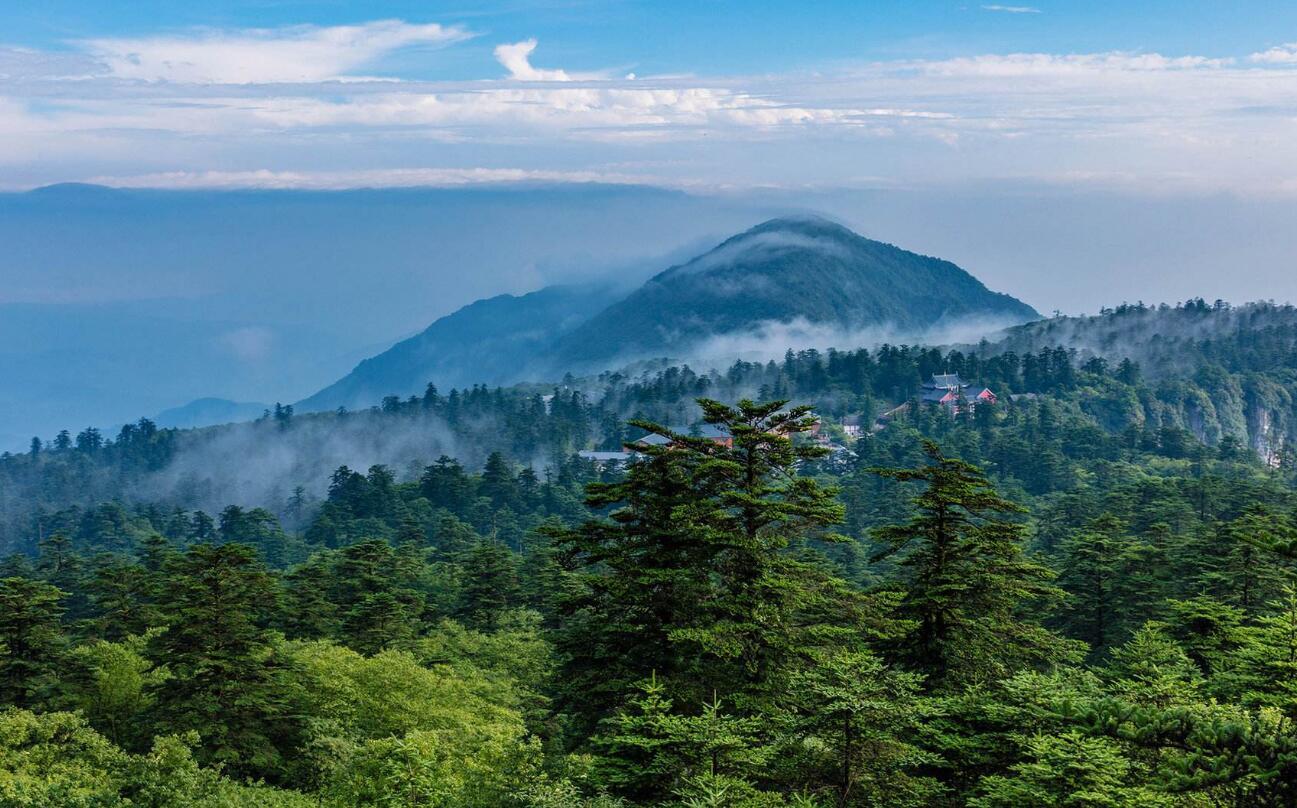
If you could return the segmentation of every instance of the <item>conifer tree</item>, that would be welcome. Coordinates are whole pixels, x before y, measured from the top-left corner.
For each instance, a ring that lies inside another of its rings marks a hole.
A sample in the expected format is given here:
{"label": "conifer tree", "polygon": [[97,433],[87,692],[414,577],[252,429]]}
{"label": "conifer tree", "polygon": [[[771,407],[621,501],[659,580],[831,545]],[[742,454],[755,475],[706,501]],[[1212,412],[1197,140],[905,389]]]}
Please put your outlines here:
{"label": "conifer tree", "polygon": [[63,593],[55,587],[43,582],[24,578],[12,577],[0,580],[0,705],[28,706],[41,703],[49,697],[57,682],[58,669],[66,647],[60,627]]}
{"label": "conifer tree", "polygon": [[836,792],[836,805],[928,805],[941,790],[938,783],[920,772],[937,760],[919,746],[922,722],[935,709],[919,695],[921,676],[889,669],[878,656],[866,650],[839,648],[822,651],[790,680],[786,703],[795,707],[782,723],[787,733],[787,746],[776,760],[792,780],[813,777]]}
{"label": "conifer tree", "polygon": [[460,593],[460,602],[456,615],[470,627],[491,631],[495,630],[502,612],[518,603],[520,597],[518,575],[514,554],[498,542],[490,539],[480,539],[462,558],[460,564],[463,583]]}
{"label": "conifer tree", "polygon": [[1058,551],[1059,585],[1070,596],[1063,610],[1061,622],[1068,634],[1087,643],[1096,652],[1102,652],[1118,639],[1121,629],[1115,590],[1120,584],[1121,559],[1130,543],[1124,532],[1124,525],[1114,516],[1106,515],[1090,522],[1086,529],[1064,539]]}
{"label": "conifer tree", "polygon": [[155,721],[168,732],[196,731],[202,738],[200,759],[224,765],[235,775],[280,777],[286,765],[284,754],[298,742],[299,728],[284,672],[287,663],[274,648],[266,627],[276,607],[277,584],[257,559],[255,551],[244,544],[196,545],[169,565],[160,607],[170,620],[166,630],[153,638],[148,655],[155,666],[169,666],[172,676],[156,688]]}
{"label": "conifer tree", "polygon": [[715,694],[699,711],[683,712],[676,709],[663,684],[655,675],[637,685],[637,691],[617,713],[608,719],[594,742],[601,753],[601,765],[603,781],[617,794],[650,804],[676,793],[695,790],[700,780],[732,779],[735,785],[747,785],[744,775],[751,776],[755,767],[767,760],[773,749],[763,748],[759,734],[760,720],[729,715]]}
{"label": "conifer tree", "polygon": [[154,577],[141,565],[130,563],[116,556],[105,554],[95,560],[95,566],[84,588],[91,599],[92,622],[100,638],[115,641],[130,635],[139,635],[150,627],[163,625],[164,620],[153,602],[157,592]]}
{"label": "conifer tree", "polygon": [[[617,506],[608,520],[594,521],[557,537],[584,569],[583,589],[569,599],[560,645],[568,661],[564,678],[566,698],[586,721],[598,721],[635,683],[654,671],[664,677],[682,703],[701,703],[714,688],[727,693],[741,709],[749,709],[810,643],[797,618],[834,589],[820,570],[785,553],[788,543],[818,534],[843,516],[833,491],[795,473],[797,463],[824,455],[821,448],[794,444],[793,436],[811,427],[808,407],[784,408],[784,402],[741,402],[734,408],[700,398],[706,421],[731,437],[727,443],[675,433],[649,421],[633,425],[667,439],[662,445],[644,447],[647,458],[633,465],[624,481],[589,485],[591,507]],[[817,629],[830,634],[833,619],[828,617]],[[844,615],[852,613],[849,595],[839,607]]]}
{"label": "conifer tree", "polygon": [[897,647],[902,660],[926,676],[929,689],[948,689],[1001,677],[1025,666],[1047,664],[1075,658],[1076,648],[1021,614],[1026,605],[1047,603],[1060,597],[1048,569],[1026,558],[1022,552],[1023,526],[1005,518],[1023,509],[998,495],[978,468],[960,460],[945,457],[935,442],[925,441],[926,464],[916,469],[876,469],[875,473],[896,481],[921,483],[925,488],[913,499],[915,514],[906,524],[879,527],[874,536],[886,545],[878,558],[897,555],[905,574],[900,614],[915,624]]}

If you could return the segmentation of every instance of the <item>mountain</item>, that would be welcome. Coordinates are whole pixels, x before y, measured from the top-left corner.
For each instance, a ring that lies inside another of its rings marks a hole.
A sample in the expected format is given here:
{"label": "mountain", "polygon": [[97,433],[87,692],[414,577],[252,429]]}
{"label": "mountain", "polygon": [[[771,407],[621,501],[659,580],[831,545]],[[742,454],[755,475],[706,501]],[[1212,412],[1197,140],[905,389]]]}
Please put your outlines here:
{"label": "mountain", "polygon": [[527,379],[535,357],[542,355],[555,338],[608,305],[619,295],[610,285],[556,286],[519,296],[505,294],[473,303],[435,321],[428,329],[359,364],[349,375],[295,405],[304,412],[373,405],[386,394],[417,394],[430,380],[444,388],[463,387],[478,383],[501,384]]}
{"label": "mountain", "polygon": [[705,254],[660,273],[635,292],[568,333],[557,342],[553,356],[556,368],[582,368],[649,356],[682,356],[706,350],[708,340],[732,347],[742,343],[727,337],[769,332],[772,325],[796,328],[804,345],[813,343],[816,336],[849,341],[865,330],[868,337],[916,338],[935,328],[951,327],[973,320],[1007,325],[1039,318],[1037,311],[1010,296],[990,291],[981,282],[951,262],[916,254],[857,234],[843,226],[817,216],[773,219],[731,238]]}
{"label": "mountain", "polygon": [[806,347],[828,338],[841,348],[876,338],[917,338],[934,329],[975,320],[1000,327],[1039,318],[1033,308],[1009,296],[993,292],[958,266],[864,238],[842,226],[819,217],[786,217],[767,221],[692,259],[657,274],[628,295],[607,286],[555,286],[521,296],[503,295],[479,301],[440,319],[423,332],[358,365],[349,375],[296,405],[304,411],[371,405],[387,394],[415,395],[430,381],[443,388],[481,383],[502,384],[531,379],[558,378],[568,371],[592,371],[648,356],[684,356],[703,349],[707,358],[732,358],[740,352],[727,338],[768,333],[772,323],[786,327],[774,337],[780,354],[786,347]]}
{"label": "mountain", "polygon": [[262,320],[210,317],[206,301],[162,298],[153,300],[74,303],[0,303],[0,450],[22,450],[35,434],[47,440],[64,427],[75,433],[91,424],[112,433],[121,425],[208,394],[236,401],[289,399],[295,393],[338,377],[361,358],[375,352],[373,344],[359,351],[345,335],[308,323],[266,325]]}
{"label": "mountain", "polygon": [[[358,189],[345,191],[124,189],[66,183],[25,192],[0,191],[0,450],[25,450],[33,434],[48,440],[64,427],[75,432],[90,425],[116,432],[117,426],[200,397],[214,396],[236,401],[292,401],[322,389],[358,364],[465,304],[494,294],[591,281],[631,267],[637,284],[662,268],[698,253],[698,240],[736,231],[774,209],[759,202],[634,186],[587,184]],[[688,243],[691,252],[662,259]]]}
{"label": "mountain", "polygon": [[220,398],[209,397],[198,399],[184,405],[164,410],[153,419],[158,426],[165,428],[194,428],[240,422],[254,419],[268,409],[268,405],[254,402],[238,402]]}

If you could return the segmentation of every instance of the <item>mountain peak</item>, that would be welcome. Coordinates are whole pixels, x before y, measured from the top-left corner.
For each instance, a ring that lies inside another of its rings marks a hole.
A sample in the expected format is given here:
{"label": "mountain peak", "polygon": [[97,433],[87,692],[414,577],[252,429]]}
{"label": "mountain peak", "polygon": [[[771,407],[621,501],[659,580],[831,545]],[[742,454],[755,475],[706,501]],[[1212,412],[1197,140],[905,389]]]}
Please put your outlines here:
{"label": "mountain peak", "polygon": [[773,232],[784,232],[852,238],[861,238],[860,236],[839,222],[818,214],[809,213],[805,214],[791,214],[773,218],[761,223],[734,237],[741,238],[748,235]]}
{"label": "mountain peak", "polygon": [[843,225],[821,216],[808,214],[777,217],[763,222],[727,239],[713,249],[694,258],[684,264],[670,268],[656,276],[656,281],[715,272],[738,266],[750,268],[757,264],[766,264],[775,259],[787,259],[792,252],[836,255],[845,258],[845,253],[854,247],[874,244]]}
{"label": "mountain peak", "polygon": [[845,349],[889,333],[915,339],[938,324],[949,326],[966,318],[1006,325],[1037,319],[1038,314],[1017,299],[993,292],[956,265],[861,236],[839,223],[814,214],[771,218],[734,236],[686,262],[663,271],[631,293],[576,294],[553,288],[518,298],[505,296],[473,304],[444,318],[422,333],[359,365],[353,373],[300,404],[306,410],[371,401],[388,392],[417,393],[429,379],[444,388],[456,382],[502,382],[606,369],[647,357],[726,359],[755,342],[770,343],[780,355],[785,348],[819,347],[825,339]]}
{"label": "mountain peak", "polygon": [[797,246],[806,247],[815,246],[814,241],[799,241],[802,239],[829,242],[846,242],[869,241],[840,223],[817,214],[797,214],[773,218],[752,227],[728,239],[716,248],[720,250],[729,245],[734,245],[752,241],[760,241],[771,244],[770,239],[780,237],[794,239],[785,246]]}
{"label": "mountain peak", "polygon": [[555,346],[556,369],[599,367],[643,356],[683,356],[703,343],[746,343],[749,335],[771,332],[787,333],[791,326],[831,335],[845,347],[866,330],[875,335],[888,333],[904,339],[918,339],[937,324],[994,320],[1008,325],[1037,318],[1039,314],[1019,300],[988,290],[981,282],[951,262],[916,254],[863,236],[830,219],[810,214],[771,219],[730,238],[698,257],[660,273],[639,290],[565,335]]}

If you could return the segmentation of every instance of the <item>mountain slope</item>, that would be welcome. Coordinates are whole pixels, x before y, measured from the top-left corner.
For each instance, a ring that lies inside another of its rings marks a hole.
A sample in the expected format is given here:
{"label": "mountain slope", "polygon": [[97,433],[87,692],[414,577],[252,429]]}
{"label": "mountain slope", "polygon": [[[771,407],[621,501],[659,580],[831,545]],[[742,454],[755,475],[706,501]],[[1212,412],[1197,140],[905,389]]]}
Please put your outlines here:
{"label": "mountain slope", "polygon": [[168,409],[159,413],[153,420],[159,427],[188,429],[232,423],[254,419],[268,409],[269,405],[253,402],[239,402],[213,397],[204,397],[181,406]]}
{"label": "mountain slope", "polygon": [[865,238],[836,223],[815,217],[773,219],[727,240],[710,252],[660,273],[635,292],[569,332],[555,345],[553,369],[585,368],[602,363],[661,355],[681,356],[709,338],[747,332],[769,323],[810,323],[842,330],[873,328],[914,336],[932,327],[972,317],[1000,320],[1002,326],[1038,318],[1033,308],[1007,295],[992,292],[975,278],[949,261],[926,257]]}
{"label": "mountain slope", "polygon": [[363,361],[345,377],[297,404],[298,410],[311,411],[372,405],[388,394],[418,394],[429,381],[446,389],[479,383],[502,384],[527,379],[532,362],[557,336],[608,305],[618,295],[608,286],[553,286],[520,296],[501,295],[473,303],[439,319],[419,334],[401,342],[378,355]]}
{"label": "mountain slope", "polygon": [[[434,322],[427,330],[360,364],[349,375],[296,405],[303,411],[372,405],[388,394],[418,394],[429,381],[443,388],[476,384],[504,384],[532,379],[557,379],[568,371],[587,372],[648,356],[683,357],[710,339],[751,332],[771,323],[809,324],[832,331],[842,348],[867,337],[859,329],[874,328],[874,333],[916,338],[932,327],[975,317],[995,322],[1000,327],[1038,318],[1034,309],[1009,296],[992,292],[956,265],[864,238],[821,217],[776,218],[731,238],[707,252],[658,274],[628,295],[612,287],[550,287],[522,296],[502,295],[474,303]],[[804,331],[785,335],[777,350],[813,344]]]}

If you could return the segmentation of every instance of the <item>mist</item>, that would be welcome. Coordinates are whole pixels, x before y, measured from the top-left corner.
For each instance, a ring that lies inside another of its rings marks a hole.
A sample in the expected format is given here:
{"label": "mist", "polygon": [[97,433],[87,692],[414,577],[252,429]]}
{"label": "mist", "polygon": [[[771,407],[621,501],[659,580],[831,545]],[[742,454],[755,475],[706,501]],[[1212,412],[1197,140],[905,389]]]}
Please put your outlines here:
{"label": "mist", "polygon": [[[873,349],[885,344],[898,344],[942,346],[963,343],[976,343],[984,338],[995,338],[1022,321],[1003,317],[963,317],[944,319],[925,329],[909,329],[887,324],[853,328],[846,328],[833,324],[811,322],[802,317],[787,321],[763,321],[748,329],[711,336],[679,352],[680,360],[696,368],[714,368],[722,371],[736,360],[765,361],[781,359],[788,350],[842,350]],[[614,364],[627,365],[648,356],[622,356]]]}
{"label": "mist", "polygon": [[[1260,332],[1270,328],[1290,326],[1295,316],[1293,306],[1260,301],[1234,306],[1222,303],[1205,311],[1167,306],[1126,309],[1116,316],[1053,317],[991,335],[990,353],[1030,352],[1049,347],[1062,347],[1076,352],[1080,360],[1096,355],[1112,361],[1130,359],[1140,364],[1147,373],[1157,375],[1179,372],[1194,368],[1196,360],[1184,350],[1186,344],[1217,338],[1237,331]],[[969,350],[978,349],[974,338],[952,341],[966,344],[957,346]]]}
{"label": "mist", "polygon": [[[1013,295],[1041,310],[1080,313],[1133,300],[1296,298],[1297,203],[1289,199],[1212,195],[1163,196],[1005,182],[961,187],[797,189],[695,194],[641,187],[586,185],[476,189],[397,189],[336,192],[252,191],[156,191],[64,186],[0,197],[0,434],[0,448],[23,450],[30,438],[95,425],[105,429],[209,396],[237,401],[298,401],[338,379],[357,364],[472,300],[507,292],[522,293],[553,284],[648,276],[767,218],[797,211],[826,213],[866,236],[955,262],[990,287]],[[879,336],[813,334],[810,343],[869,344]]]}
{"label": "mist", "polygon": [[161,501],[184,508],[217,512],[226,505],[261,506],[279,512],[296,487],[302,487],[310,499],[319,499],[326,493],[332,472],[344,465],[363,472],[373,465],[387,465],[400,479],[408,479],[441,455],[462,456],[473,454],[458,443],[445,423],[435,417],[403,418],[379,417],[366,411],[339,416],[295,417],[286,428],[272,419],[182,433],[183,444],[167,467],[139,481],[131,496],[142,501]]}

